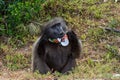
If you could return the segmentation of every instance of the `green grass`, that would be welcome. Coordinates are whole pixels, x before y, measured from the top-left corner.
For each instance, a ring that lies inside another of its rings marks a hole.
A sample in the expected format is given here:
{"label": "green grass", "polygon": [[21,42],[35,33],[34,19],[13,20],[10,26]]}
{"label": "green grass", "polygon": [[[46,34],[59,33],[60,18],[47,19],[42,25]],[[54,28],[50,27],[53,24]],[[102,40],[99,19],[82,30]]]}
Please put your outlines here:
{"label": "green grass", "polygon": [[[119,76],[117,77],[112,76],[115,74],[120,74],[120,54],[119,41],[120,33],[117,33],[104,30],[105,27],[118,28],[120,27],[120,16],[119,18],[120,13],[117,13],[120,11],[119,8],[120,3],[114,3],[110,1],[105,3],[101,2],[98,1],[100,0],[73,0],[75,1],[70,0],[66,1],[67,0],[48,0],[41,6],[43,7],[40,13],[40,17],[39,17],[34,21],[37,22],[45,22],[56,16],[62,16],[67,22],[68,27],[75,31],[79,38],[82,40],[83,44],[83,50],[79,59],[77,59],[77,67],[67,75],[56,72],[53,74],[47,73],[49,74],[42,75],[37,72],[33,73],[32,73],[30,68],[31,62],[31,47],[30,50],[25,51],[25,49],[21,49],[22,47],[24,48],[24,46],[29,44],[28,48],[32,46],[29,42],[33,43],[36,39],[37,38],[36,33],[32,35],[29,35],[25,37],[22,33],[22,35],[20,35],[22,31],[23,29],[25,34],[29,34],[24,27],[24,26],[28,26],[31,24],[22,25],[20,24],[18,28],[21,32],[19,33],[18,31],[18,36],[14,36],[17,38],[13,38],[11,37],[6,39],[0,39],[0,60],[2,60],[3,66],[13,73],[18,71],[18,75],[20,74],[19,71],[25,71],[22,76],[24,80],[28,79],[32,80],[35,79],[37,80],[42,79],[46,79],[48,80],[54,78],[58,78],[58,80],[71,80],[92,79],[111,79],[115,80],[120,78]],[[32,33],[33,31],[32,30],[36,30],[33,28],[37,26],[33,24],[35,26],[31,26],[31,31]],[[20,39],[18,38],[22,36],[23,36],[21,40],[21,37]],[[1,74],[5,72],[1,72],[0,75],[3,75]],[[41,25],[37,25],[38,28]],[[26,69],[30,69],[30,71],[28,70]]]}
{"label": "green grass", "polygon": [[28,60],[23,54],[17,53],[19,54],[14,54],[6,55],[4,60],[5,64],[6,67],[7,65],[8,69],[13,70],[23,69],[29,66],[29,60],[28,62],[29,58]]}

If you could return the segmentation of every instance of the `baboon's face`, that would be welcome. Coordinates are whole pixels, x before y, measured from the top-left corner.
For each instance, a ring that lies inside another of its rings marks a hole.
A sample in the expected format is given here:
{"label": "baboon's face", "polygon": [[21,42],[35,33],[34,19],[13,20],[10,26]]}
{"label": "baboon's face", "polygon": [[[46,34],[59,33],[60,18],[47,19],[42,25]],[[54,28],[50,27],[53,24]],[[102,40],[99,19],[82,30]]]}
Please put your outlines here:
{"label": "baboon's face", "polygon": [[52,26],[47,28],[46,32],[48,37],[53,39],[60,38],[61,38],[65,35],[66,31],[66,26],[63,26],[59,23],[56,24]]}

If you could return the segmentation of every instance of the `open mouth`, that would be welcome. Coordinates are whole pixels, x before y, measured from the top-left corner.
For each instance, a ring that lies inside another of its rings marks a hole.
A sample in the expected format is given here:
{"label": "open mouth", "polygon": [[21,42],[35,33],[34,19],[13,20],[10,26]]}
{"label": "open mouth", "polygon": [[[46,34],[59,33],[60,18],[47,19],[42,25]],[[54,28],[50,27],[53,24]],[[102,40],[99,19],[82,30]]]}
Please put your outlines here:
{"label": "open mouth", "polygon": [[69,45],[69,42],[67,34],[66,33],[63,37],[55,39],[49,39],[50,42],[55,43],[59,43],[63,46],[65,46]]}

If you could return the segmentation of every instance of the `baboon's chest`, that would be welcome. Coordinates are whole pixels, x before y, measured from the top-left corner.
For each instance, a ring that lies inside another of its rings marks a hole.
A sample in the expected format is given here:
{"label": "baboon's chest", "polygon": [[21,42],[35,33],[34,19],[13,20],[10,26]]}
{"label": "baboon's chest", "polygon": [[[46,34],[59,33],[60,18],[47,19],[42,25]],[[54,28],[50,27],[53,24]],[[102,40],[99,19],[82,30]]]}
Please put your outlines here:
{"label": "baboon's chest", "polygon": [[49,67],[53,68],[58,69],[64,66],[66,63],[68,59],[70,54],[71,54],[71,50],[70,46],[68,46],[64,47],[59,45],[60,46],[49,46],[51,45],[47,46],[45,52],[46,50],[45,54],[46,53],[45,55],[47,64],[49,65]]}

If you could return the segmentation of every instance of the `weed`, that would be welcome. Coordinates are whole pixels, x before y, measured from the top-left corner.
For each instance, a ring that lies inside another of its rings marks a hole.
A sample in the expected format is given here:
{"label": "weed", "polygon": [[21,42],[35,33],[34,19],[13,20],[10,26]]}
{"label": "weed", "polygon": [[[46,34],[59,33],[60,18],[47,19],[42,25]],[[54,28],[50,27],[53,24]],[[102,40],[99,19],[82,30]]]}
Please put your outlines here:
{"label": "weed", "polygon": [[105,56],[106,59],[108,60],[114,58],[115,58],[119,59],[120,55],[118,55],[118,51],[119,52],[117,47],[115,46],[114,46],[109,45],[105,46],[107,50],[107,52]]}
{"label": "weed", "polygon": [[6,54],[4,61],[5,61],[5,65],[11,70],[15,70],[20,69],[27,67],[28,67],[28,60],[24,55],[20,54],[14,54],[12,55],[8,54],[7,56]]}
{"label": "weed", "polygon": [[108,24],[108,27],[115,28],[119,26],[120,26],[120,22],[116,19],[112,18]]}
{"label": "weed", "polygon": [[[99,39],[104,39],[105,37],[105,33],[103,29],[99,28],[91,28],[93,29],[89,29],[87,36],[89,37],[90,41],[95,42],[99,42],[101,40]],[[104,35],[104,36],[103,37],[103,35]]]}
{"label": "weed", "polygon": [[87,37],[84,33],[82,36],[81,34],[81,38],[84,42],[85,41]]}

